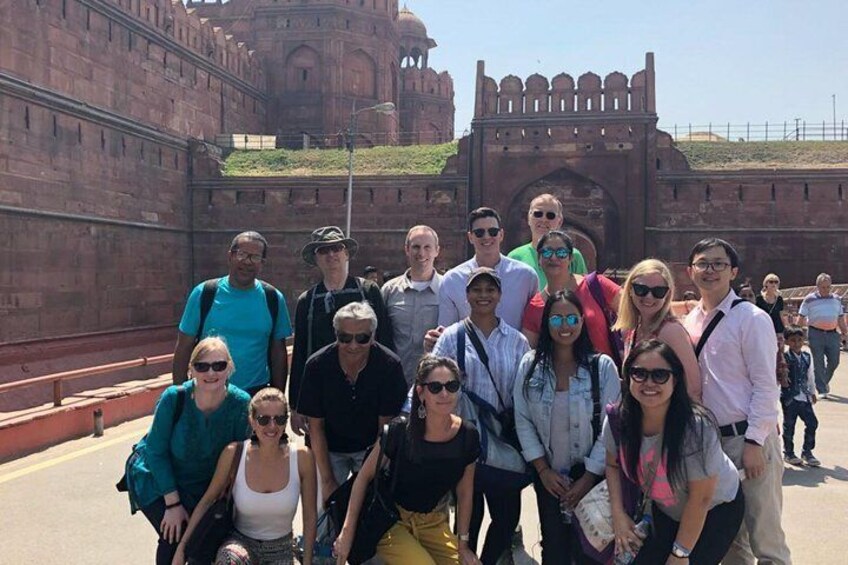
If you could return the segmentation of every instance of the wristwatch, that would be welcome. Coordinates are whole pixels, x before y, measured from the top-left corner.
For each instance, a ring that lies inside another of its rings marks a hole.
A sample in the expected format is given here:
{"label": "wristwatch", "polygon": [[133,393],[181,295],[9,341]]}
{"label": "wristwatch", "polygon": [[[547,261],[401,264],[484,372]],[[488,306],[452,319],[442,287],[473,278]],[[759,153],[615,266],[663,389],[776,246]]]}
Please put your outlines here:
{"label": "wristwatch", "polygon": [[468,533],[464,533],[466,534],[458,534],[458,536],[457,536],[459,540],[467,543],[470,539],[470,534]]}
{"label": "wristwatch", "polygon": [[682,559],[689,559],[691,552],[691,550],[687,549],[675,541],[672,547],[671,554],[676,557]]}

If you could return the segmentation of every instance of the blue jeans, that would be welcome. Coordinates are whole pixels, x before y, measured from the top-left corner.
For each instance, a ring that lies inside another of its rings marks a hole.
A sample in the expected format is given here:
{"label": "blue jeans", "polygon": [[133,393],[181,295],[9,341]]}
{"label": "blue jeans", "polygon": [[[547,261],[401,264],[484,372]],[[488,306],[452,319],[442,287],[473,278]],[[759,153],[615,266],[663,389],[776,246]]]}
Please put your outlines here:
{"label": "blue jeans", "polygon": [[841,344],[840,335],[837,331],[823,331],[810,326],[808,338],[814,367],[816,387],[819,394],[824,394],[830,391],[829,383],[839,363],[840,349]]}
{"label": "blue jeans", "polygon": [[784,455],[794,455],[794,438],[796,421],[799,417],[805,424],[804,438],[802,454],[807,455],[811,455],[812,451],[815,447],[815,438],[818,422],[811,403],[793,399],[783,406],[784,417],[783,432]]}

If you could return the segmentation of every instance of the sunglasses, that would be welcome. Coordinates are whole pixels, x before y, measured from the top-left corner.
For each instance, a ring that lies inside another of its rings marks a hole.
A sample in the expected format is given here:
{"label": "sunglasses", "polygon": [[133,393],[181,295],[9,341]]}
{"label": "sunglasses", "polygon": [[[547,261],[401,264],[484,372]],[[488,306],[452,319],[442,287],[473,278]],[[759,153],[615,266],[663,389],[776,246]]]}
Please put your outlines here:
{"label": "sunglasses", "polygon": [[656,385],[662,385],[669,381],[673,374],[672,370],[666,369],[653,369],[651,370],[640,367],[632,367],[629,372],[630,379],[638,383],[643,383],[650,378]]}
{"label": "sunglasses", "polygon": [[533,217],[539,219],[545,217],[549,220],[553,220],[557,217],[557,213],[551,211],[545,212],[541,210],[535,210],[531,212]]}
{"label": "sunglasses", "polygon": [[765,282],[767,283],[765,284],[779,284],[780,281],[776,280],[770,280]]}
{"label": "sunglasses", "polygon": [[356,343],[362,345],[369,343],[372,337],[372,333],[363,333],[353,334],[342,332],[337,332],[336,336],[339,342],[343,344],[347,344],[355,340]]}
{"label": "sunglasses", "polygon": [[567,259],[571,255],[571,251],[566,248],[558,248],[556,249],[548,247],[544,247],[539,253],[542,258],[546,259],[550,259],[554,256],[561,260]]}
{"label": "sunglasses", "polygon": [[567,326],[572,327],[577,326],[580,322],[581,319],[579,315],[575,314],[569,314],[565,316],[559,315],[553,315],[549,317],[548,322],[551,327],[555,328],[559,328],[565,323]]}
{"label": "sunglasses", "polygon": [[197,362],[193,363],[194,370],[200,373],[205,373],[210,371],[210,369],[215,372],[221,372],[225,370],[228,366],[228,361],[224,360],[223,361],[207,362]]}
{"label": "sunglasses", "polygon": [[496,237],[500,232],[502,228],[496,227],[491,227],[487,229],[485,228],[478,228],[471,230],[474,236],[478,238],[483,238],[487,233],[491,237]]}
{"label": "sunglasses", "polygon": [[332,253],[339,253],[343,252],[347,247],[343,244],[339,243],[339,244],[330,245],[318,247],[315,251],[315,255],[326,255]]}
{"label": "sunglasses", "polygon": [[273,420],[276,425],[280,427],[284,427],[287,421],[287,415],[260,415],[255,417],[256,423],[263,427],[268,426],[272,420]]}
{"label": "sunglasses", "polygon": [[634,294],[639,297],[644,297],[651,293],[655,299],[663,299],[669,291],[669,286],[660,286],[650,287],[646,285],[633,282],[632,287]]}
{"label": "sunglasses", "polygon": [[454,394],[458,392],[462,384],[458,380],[454,379],[444,383],[437,381],[433,381],[421,384],[433,395],[440,394],[443,389],[447,390],[449,393]]}

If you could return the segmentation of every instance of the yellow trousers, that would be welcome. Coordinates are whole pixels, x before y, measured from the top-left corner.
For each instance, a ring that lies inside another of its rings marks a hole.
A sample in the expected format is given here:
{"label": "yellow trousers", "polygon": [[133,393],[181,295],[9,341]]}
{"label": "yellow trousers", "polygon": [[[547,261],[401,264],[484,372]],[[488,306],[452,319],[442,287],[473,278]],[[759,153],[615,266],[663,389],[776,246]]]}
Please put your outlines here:
{"label": "yellow trousers", "polygon": [[458,539],[452,532],[448,522],[448,513],[440,506],[432,512],[426,514],[411,512],[399,507],[400,520],[382,537],[377,547],[377,556],[387,565],[455,565],[459,564]]}

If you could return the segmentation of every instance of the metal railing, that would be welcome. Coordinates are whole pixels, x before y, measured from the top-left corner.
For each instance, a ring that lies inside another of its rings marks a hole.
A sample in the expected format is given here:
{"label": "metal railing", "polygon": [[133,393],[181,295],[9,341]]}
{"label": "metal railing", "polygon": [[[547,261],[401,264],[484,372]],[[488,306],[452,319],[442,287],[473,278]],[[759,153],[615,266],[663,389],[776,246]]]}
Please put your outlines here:
{"label": "metal railing", "polygon": [[9,391],[51,382],[53,386],[53,404],[58,407],[62,405],[63,395],[63,382],[128,369],[172,362],[174,354],[166,354],[157,356],[145,357],[124,361],[50,374],[23,380],[0,384],[0,394]]}
{"label": "metal railing", "polygon": [[810,122],[800,119],[788,120],[790,121],[740,124],[710,122],[703,124],[660,124],[658,128],[672,135],[675,141],[724,141],[739,142],[762,141],[848,141],[848,127],[843,119],[841,122]]}

